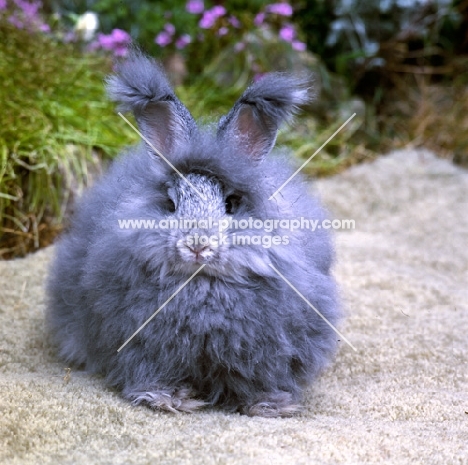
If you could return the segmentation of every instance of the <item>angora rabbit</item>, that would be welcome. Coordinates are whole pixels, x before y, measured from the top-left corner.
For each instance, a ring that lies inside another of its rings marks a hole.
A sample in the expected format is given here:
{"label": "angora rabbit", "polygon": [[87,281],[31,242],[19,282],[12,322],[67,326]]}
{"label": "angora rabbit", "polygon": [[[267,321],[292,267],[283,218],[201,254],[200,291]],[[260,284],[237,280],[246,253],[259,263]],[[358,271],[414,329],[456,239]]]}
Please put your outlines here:
{"label": "angora rabbit", "polygon": [[[307,184],[298,174],[276,195],[269,199],[294,171],[281,153],[271,153],[279,125],[291,117],[299,105],[307,100],[306,80],[279,73],[268,74],[246,90],[227,115],[214,127],[199,127],[172,90],[159,64],[136,50],[118,66],[107,82],[110,97],[121,104],[120,110],[133,112],[145,142],[125,153],[79,202],[69,231],[59,241],[48,284],[49,304],[46,322],[62,359],[90,372],[103,374],[108,385],[121,391],[122,396],[136,405],[143,403],[157,409],[190,412],[206,405],[246,414],[270,417],[291,415],[299,411],[304,388],[319,373],[334,352],[338,341],[333,328],[340,315],[335,282],[329,271],[334,257],[327,230],[307,227],[306,220],[322,221],[326,216],[318,201],[308,193]],[[288,227],[295,219],[302,227]]]}

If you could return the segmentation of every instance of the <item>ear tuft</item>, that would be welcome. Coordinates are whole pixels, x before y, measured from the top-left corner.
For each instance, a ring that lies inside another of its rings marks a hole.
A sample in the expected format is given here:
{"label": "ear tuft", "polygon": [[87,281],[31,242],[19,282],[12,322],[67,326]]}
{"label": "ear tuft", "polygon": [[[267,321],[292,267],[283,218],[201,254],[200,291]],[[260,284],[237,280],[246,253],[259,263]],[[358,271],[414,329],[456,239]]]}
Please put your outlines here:
{"label": "ear tuft", "polygon": [[228,114],[220,120],[218,127],[218,137],[228,137],[231,142],[239,141],[254,159],[261,159],[270,152],[275,142],[277,131],[281,124],[289,120],[297,111],[299,106],[308,102],[308,88],[309,78],[297,77],[282,73],[272,73],[267,75],[247,89]]}
{"label": "ear tuft", "polygon": [[115,74],[107,78],[107,91],[110,99],[120,103],[118,110],[123,111],[129,111],[133,112],[143,134],[159,150],[163,152],[171,152],[176,146],[185,142],[191,137],[196,130],[196,123],[188,110],[177,98],[167,78],[161,65],[135,48],[126,59],[116,65]]}
{"label": "ear tuft", "polygon": [[150,58],[144,55],[138,50],[132,50],[130,54],[125,60],[118,63],[115,67],[115,74],[106,79],[108,94],[111,100],[120,103],[119,110],[124,111],[141,112],[149,102],[163,100],[173,93],[162,68],[159,64]]}

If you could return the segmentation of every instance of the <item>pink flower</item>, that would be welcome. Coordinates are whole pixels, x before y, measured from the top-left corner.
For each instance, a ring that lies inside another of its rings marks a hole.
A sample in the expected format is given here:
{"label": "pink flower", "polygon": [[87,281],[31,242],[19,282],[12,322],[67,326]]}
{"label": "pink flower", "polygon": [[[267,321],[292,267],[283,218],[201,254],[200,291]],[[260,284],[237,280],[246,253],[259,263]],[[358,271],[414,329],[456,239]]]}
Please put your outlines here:
{"label": "pink flower", "polygon": [[203,0],[189,0],[186,5],[186,11],[192,14],[199,14],[203,12],[204,10],[204,4]]}
{"label": "pink flower", "polygon": [[236,28],[240,28],[241,26],[241,24],[239,20],[234,16],[230,16],[229,21],[229,22],[232,26]]}
{"label": "pink flower", "polygon": [[9,22],[18,29],[22,29],[24,28],[24,24],[20,19],[15,16],[11,16],[8,18],[8,22]]}
{"label": "pink flower", "polygon": [[304,42],[294,41],[292,43],[292,48],[297,51],[305,51],[306,49],[306,45]]}
{"label": "pink flower", "polygon": [[220,5],[215,5],[211,10],[214,16],[219,17],[223,16],[226,12],[226,8]]}
{"label": "pink flower", "polygon": [[182,49],[186,47],[191,41],[191,39],[190,35],[186,34],[184,34],[176,40],[175,45],[177,49]]}
{"label": "pink flower", "polygon": [[[16,7],[13,15],[8,18],[8,21],[16,27],[20,29],[24,28],[30,31],[50,32],[50,28],[48,24],[44,23],[39,15],[39,11],[42,5],[41,1],[14,0],[11,2]],[[6,0],[0,0],[0,11],[5,10],[8,6]]]}
{"label": "pink flower", "polygon": [[227,27],[222,27],[218,30],[217,35],[220,36],[225,36],[229,31]]}
{"label": "pink flower", "polygon": [[265,17],[265,13],[259,13],[255,16],[254,21],[254,25],[258,27],[259,26],[263,24]]}
{"label": "pink flower", "polygon": [[164,47],[168,45],[172,42],[172,38],[170,34],[166,31],[161,31],[155,38],[155,43],[162,47]]}
{"label": "pink flower", "polygon": [[291,16],[293,12],[292,6],[287,3],[275,3],[277,4],[272,4],[267,6],[266,9],[267,12],[280,15],[283,16]]}
{"label": "pink flower", "polygon": [[38,2],[34,2],[30,3],[28,1],[20,0],[14,0],[14,4],[15,3],[17,7],[21,9],[24,15],[30,19],[32,19],[37,15],[39,8],[42,5]]}
{"label": "pink flower", "polygon": [[199,26],[204,29],[208,29],[212,27],[214,24],[217,18],[209,11],[205,11],[202,18],[201,18],[199,22]]}
{"label": "pink flower", "polygon": [[127,44],[131,42],[131,38],[129,34],[125,31],[120,29],[114,29],[111,33],[110,37],[114,43]]}
{"label": "pink flower", "polygon": [[164,26],[164,30],[170,35],[174,35],[175,31],[175,27],[174,25],[170,23],[166,23]]}
{"label": "pink flower", "polygon": [[107,35],[100,33],[97,35],[97,39],[96,44],[92,44],[92,48],[101,48],[105,50],[113,51],[116,56],[124,56],[124,52],[131,41],[131,37],[126,31],[119,29],[113,29],[111,34]]}
{"label": "pink flower", "polygon": [[100,33],[97,36],[97,41],[100,47],[106,50],[112,50],[114,42],[111,35],[107,35]]}
{"label": "pink flower", "polygon": [[285,25],[280,29],[279,33],[279,37],[283,40],[288,42],[292,42],[294,39],[296,34],[293,26],[291,25]]}
{"label": "pink flower", "polygon": [[225,14],[227,10],[222,6],[218,5],[210,9],[205,11],[199,23],[199,26],[204,29],[208,29],[212,27],[215,23],[217,19]]}

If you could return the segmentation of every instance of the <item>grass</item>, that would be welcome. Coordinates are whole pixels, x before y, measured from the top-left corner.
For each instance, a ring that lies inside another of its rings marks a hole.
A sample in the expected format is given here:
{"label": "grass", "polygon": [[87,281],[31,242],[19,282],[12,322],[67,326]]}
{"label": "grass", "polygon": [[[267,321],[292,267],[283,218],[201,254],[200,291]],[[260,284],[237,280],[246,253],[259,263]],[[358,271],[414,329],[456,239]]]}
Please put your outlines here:
{"label": "grass", "polygon": [[414,146],[423,146],[434,150],[439,156],[450,159],[461,166],[468,167],[468,58],[460,57],[452,64],[455,68],[451,81],[432,82],[431,76],[405,75],[399,77],[390,99],[392,103],[387,105],[383,114],[385,120],[387,137],[392,139],[393,146],[404,146],[410,144]]}
{"label": "grass", "polygon": [[107,102],[103,90],[103,78],[110,69],[110,63],[106,59],[84,54],[71,45],[56,42],[44,35],[17,29],[5,22],[0,22],[0,29],[0,100],[2,104],[0,115],[0,256],[5,258],[21,255],[49,243],[61,228],[62,220],[70,205],[73,197],[87,185],[93,173],[99,170],[101,159],[111,158],[122,146],[135,138],[133,133],[115,114],[113,105]]}

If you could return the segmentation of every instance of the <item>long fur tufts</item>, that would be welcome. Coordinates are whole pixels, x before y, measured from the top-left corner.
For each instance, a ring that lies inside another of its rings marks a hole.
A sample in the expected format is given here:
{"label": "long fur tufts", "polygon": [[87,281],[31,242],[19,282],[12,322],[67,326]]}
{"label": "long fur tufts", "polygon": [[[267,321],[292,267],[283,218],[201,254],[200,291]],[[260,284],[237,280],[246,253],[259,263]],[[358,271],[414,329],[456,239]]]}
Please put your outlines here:
{"label": "long fur tufts", "polygon": [[[188,241],[191,234],[217,235],[220,229],[213,225],[168,228],[124,227],[131,220],[165,221],[189,219],[240,220],[250,218],[265,220],[298,219],[323,220],[328,216],[299,174],[271,201],[267,199],[295,170],[281,153],[268,157],[276,136],[276,127],[305,101],[305,80],[279,74],[270,75],[248,89],[221,124],[217,134],[209,128],[197,129],[188,111],[176,97],[158,64],[135,51],[108,81],[109,95],[126,109],[134,111],[144,132],[161,147],[177,171],[152,155],[143,144],[130,149],[112,164],[108,172],[85,194],[77,206],[70,230],[59,241],[47,284],[48,297],[47,326],[62,359],[104,376],[108,385],[119,389],[124,397],[136,405],[142,403],[159,410],[192,412],[205,405],[222,407],[225,411],[270,417],[293,415],[299,411],[304,389],[324,369],[337,348],[337,336],[328,324],[337,325],[341,316],[335,281],[331,273],[334,254],[329,232],[325,228],[285,230],[278,226],[261,236],[262,242],[239,245],[231,240],[240,232],[230,225],[223,233],[231,241],[198,248]],[[273,269],[277,269],[321,313],[319,317]],[[243,237],[257,237],[260,231],[251,225],[241,230]],[[286,236],[288,241],[266,246],[269,238]],[[140,330],[121,351],[117,351],[141,326]],[[198,270],[198,274],[180,288]],[[165,305],[153,319],[155,311]]]}
{"label": "long fur tufts", "polygon": [[144,55],[135,49],[128,58],[116,65],[115,74],[106,79],[108,96],[112,100],[120,103],[119,110],[137,112],[142,110],[151,102],[156,102],[168,100],[175,96],[173,91],[161,66],[152,59]]}
{"label": "long fur tufts", "polygon": [[309,77],[298,77],[284,73],[269,73],[252,85],[246,90],[228,115],[220,120],[219,129],[222,131],[228,126],[240,106],[245,105],[253,106],[268,117],[275,127],[279,128],[283,122],[288,121],[298,110],[300,105],[306,104],[310,98],[308,91],[309,83]]}

